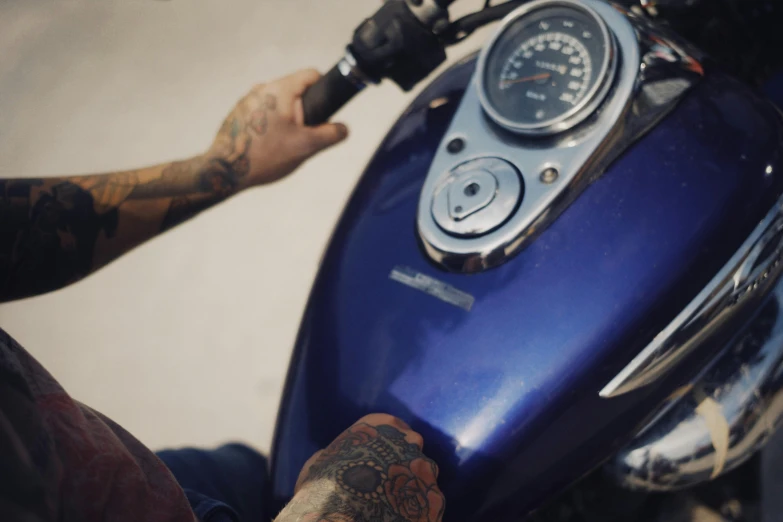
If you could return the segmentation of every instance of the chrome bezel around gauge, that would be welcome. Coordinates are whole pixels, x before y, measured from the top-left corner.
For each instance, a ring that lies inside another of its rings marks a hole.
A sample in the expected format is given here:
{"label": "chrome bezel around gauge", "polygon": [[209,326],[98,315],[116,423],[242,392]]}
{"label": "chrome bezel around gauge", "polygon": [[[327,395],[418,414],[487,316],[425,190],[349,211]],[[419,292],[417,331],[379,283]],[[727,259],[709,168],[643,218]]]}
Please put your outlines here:
{"label": "chrome bezel around gauge", "polygon": [[[503,20],[500,27],[479,55],[476,76],[479,100],[485,112],[495,123],[512,132],[530,136],[547,136],[569,130],[589,117],[603,101],[612,85],[617,67],[617,47],[614,35],[602,17],[594,10],[579,0],[536,0],[513,11]],[[590,17],[600,28],[605,47],[596,82],[579,103],[566,112],[548,120],[532,124],[524,124],[505,117],[492,105],[487,92],[487,68],[490,57],[510,27],[521,19],[540,9],[549,9],[555,7],[564,7],[580,11]]]}

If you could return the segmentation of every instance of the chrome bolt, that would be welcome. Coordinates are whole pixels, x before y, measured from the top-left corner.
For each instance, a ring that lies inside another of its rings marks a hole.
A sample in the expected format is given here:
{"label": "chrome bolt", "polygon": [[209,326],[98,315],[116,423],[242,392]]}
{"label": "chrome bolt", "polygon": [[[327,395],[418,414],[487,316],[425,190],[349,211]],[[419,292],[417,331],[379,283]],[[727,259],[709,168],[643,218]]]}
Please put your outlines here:
{"label": "chrome bolt", "polygon": [[541,173],[540,177],[540,181],[546,184],[550,184],[556,181],[559,176],[557,169],[551,167],[546,169]]}

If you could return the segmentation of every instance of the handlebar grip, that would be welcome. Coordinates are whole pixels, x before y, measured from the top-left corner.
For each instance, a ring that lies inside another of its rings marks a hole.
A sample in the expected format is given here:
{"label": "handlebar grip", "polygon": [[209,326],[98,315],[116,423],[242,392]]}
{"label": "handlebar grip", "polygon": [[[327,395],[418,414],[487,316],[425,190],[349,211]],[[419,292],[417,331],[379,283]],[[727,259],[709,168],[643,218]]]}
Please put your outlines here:
{"label": "handlebar grip", "polygon": [[319,125],[328,121],[331,116],[341,108],[362,89],[344,76],[336,65],[304,93],[302,98],[305,124],[309,126]]}

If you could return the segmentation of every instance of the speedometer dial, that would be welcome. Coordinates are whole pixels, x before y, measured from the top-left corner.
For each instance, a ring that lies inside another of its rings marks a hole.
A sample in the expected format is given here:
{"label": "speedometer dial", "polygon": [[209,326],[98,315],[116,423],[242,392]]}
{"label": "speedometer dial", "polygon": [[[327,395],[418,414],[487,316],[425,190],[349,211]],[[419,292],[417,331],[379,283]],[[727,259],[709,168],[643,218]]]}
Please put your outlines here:
{"label": "speedometer dial", "polygon": [[484,108],[488,115],[499,124],[512,131],[534,135],[552,134],[572,127],[590,115],[602,100],[610,86],[614,71],[614,40],[600,17],[577,2],[565,0],[556,2],[533,3],[512,14],[482,56],[479,68],[479,90]]}

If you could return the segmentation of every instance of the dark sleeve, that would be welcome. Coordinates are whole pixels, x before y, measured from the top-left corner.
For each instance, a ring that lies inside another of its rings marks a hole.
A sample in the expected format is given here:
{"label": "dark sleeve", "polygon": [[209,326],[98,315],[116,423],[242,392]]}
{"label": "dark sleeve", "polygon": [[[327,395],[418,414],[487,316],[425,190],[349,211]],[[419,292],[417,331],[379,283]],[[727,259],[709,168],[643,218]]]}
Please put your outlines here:
{"label": "dark sleeve", "polygon": [[3,520],[38,522],[55,521],[56,508],[52,485],[47,486],[46,476],[54,477],[56,464],[51,443],[29,387],[20,372],[21,366],[20,361],[14,357],[11,339],[0,329],[0,464],[0,512]]}

